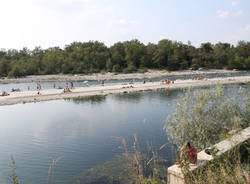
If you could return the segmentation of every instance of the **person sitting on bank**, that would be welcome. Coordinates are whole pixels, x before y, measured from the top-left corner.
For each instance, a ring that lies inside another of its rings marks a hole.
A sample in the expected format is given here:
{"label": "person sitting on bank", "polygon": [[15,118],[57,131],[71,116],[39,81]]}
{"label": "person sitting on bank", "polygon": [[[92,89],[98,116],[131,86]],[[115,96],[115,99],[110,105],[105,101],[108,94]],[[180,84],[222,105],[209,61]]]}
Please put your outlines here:
{"label": "person sitting on bank", "polygon": [[63,93],[73,92],[68,88],[65,88],[63,91]]}
{"label": "person sitting on bank", "polygon": [[5,91],[4,90],[0,96],[9,96],[9,94]]}
{"label": "person sitting on bank", "polygon": [[15,88],[17,89],[13,88],[12,88],[11,92],[21,92],[20,88]]}
{"label": "person sitting on bank", "polygon": [[197,160],[197,149],[195,147],[191,146],[190,142],[186,141],[183,145],[180,151],[180,159],[177,164],[178,164],[180,168],[184,163],[189,163],[196,164]]}
{"label": "person sitting on bank", "polygon": [[197,149],[195,147],[191,146],[189,142],[187,143],[187,147],[189,158],[189,162],[193,164],[196,164],[197,160]]}

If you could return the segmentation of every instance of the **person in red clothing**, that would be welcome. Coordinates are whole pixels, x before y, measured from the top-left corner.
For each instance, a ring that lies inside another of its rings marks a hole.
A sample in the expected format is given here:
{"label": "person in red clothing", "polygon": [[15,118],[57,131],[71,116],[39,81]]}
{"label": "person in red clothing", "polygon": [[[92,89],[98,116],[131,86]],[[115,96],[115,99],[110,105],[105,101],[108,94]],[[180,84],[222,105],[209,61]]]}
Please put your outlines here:
{"label": "person in red clothing", "polygon": [[197,161],[197,149],[196,148],[191,146],[189,142],[187,144],[188,157],[188,161],[193,164],[195,164]]}
{"label": "person in red clothing", "polygon": [[195,147],[192,147],[188,141],[186,141],[183,145],[180,151],[180,159],[176,164],[179,166],[177,167],[181,167],[186,163],[190,163],[195,164],[197,161],[197,151]]}

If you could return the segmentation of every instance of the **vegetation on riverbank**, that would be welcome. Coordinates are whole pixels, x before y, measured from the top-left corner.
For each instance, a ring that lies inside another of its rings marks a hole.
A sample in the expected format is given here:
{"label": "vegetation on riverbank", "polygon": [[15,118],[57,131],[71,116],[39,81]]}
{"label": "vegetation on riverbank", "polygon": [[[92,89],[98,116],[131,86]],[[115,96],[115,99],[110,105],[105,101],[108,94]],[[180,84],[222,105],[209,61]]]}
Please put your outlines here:
{"label": "vegetation on riverbank", "polygon": [[[242,129],[250,126],[250,105],[249,90],[240,89],[233,99],[225,90],[223,86],[218,86],[213,90],[203,90],[195,91],[188,90],[185,96],[177,102],[175,112],[167,119],[167,123],[165,128],[168,134],[170,142],[176,147],[177,153],[185,141],[189,141],[200,151],[219,142],[224,139],[231,136],[238,131]],[[249,140],[227,152],[220,157],[214,156],[215,159],[209,164],[196,170],[195,172],[190,172],[188,163],[184,161],[182,166],[182,170],[185,174],[187,183],[198,184],[212,184],[217,183],[226,184],[231,183],[244,184],[250,182],[249,166],[250,164],[250,150],[249,148],[250,144]]]}
{"label": "vegetation on riverbank", "polygon": [[250,183],[250,156],[249,158],[250,152],[250,139],[242,144],[237,146],[231,150],[227,152],[220,157],[216,157],[216,155],[214,155],[215,159],[205,166],[200,168],[194,172],[190,173],[187,169],[183,169],[183,172],[186,173],[186,183],[199,184],[212,184],[216,183],[225,184],[245,184]]}
{"label": "vegetation on riverbank", "polygon": [[99,72],[104,73],[108,71],[113,72],[121,72],[128,73],[136,71],[143,72],[147,71],[147,69],[166,69],[170,71],[191,68],[197,69],[201,67],[208,68],[215,68],[219,69],[223,68],[234,69],[239,69],[250,70],[250,42],[241,41],[235,46],[228,43],[218,43],[214,45],[208,42],[202,44],[198,49],[190,44],[192,43],[185,44],[175,41],[164,39],[155,44],[150,43],[146,45],[137,40],[134,40],[116,43],[110,47],[108,47],[102,43],[97,41],[81,42],[74,42],[66,46],[62,49],[58,47],[54,47],[43,50],[42,48],[37,47],[33,50],[28,50],[26,47],[21,50],[3,50],[5,49],[0,50],[0,76],[19,77],[29,75],[52,74],[65,73],[63,74],[74,73],[92,73]]}
{"label": "vegetation on riverbank", "polygon": [[193,144],[199,151],[217,143],[231,131],[235,132],[250,125],[250,105],[249,90],[240,87],[238,92],[235,92],[233,99],[231,93],[226,91],[222,85],[217,85],[215,89],[204,89],[194,90],[188,89],[183,98],[181,98],[175,106],[175,112],[167,118],[167,122],[165,128],[169,137],[169,141],[179,149],[180,149],[185,141],[191,141]]}

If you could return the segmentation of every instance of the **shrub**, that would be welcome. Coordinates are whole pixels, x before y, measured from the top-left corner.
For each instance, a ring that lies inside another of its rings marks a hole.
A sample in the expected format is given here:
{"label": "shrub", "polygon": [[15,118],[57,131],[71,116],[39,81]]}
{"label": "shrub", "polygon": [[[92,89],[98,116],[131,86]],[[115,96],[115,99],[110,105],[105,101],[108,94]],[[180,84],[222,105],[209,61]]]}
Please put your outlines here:
{"label": "shrub", "polygon": [[124,69],[123,70],[124,73],[131,73],[136,71],[136,67],[135,66],[131,64],[132,65],[128,65],[128,67]]}
{"label": "shrub", "polygon": [[206,89],[200,90],[194,90],[188,89],[184,97],[180,99],[176,105],[176,108],[173,114],[168,117],[166,121],[165,129],[168,134],[169,140],[174,145],[178,148],[187,140],[191,141],[198,150],[201,150],[214,144],[218,142],[222,136],[226,134],[232,130],[238,130],[245,127],[249,126],[250,118],[249,113],[250,115],[250,101],[249,96],[244,89],[240,88],[235,98],[232,98],[227,95],[225,90],[223,86],[219,85],[213,90]]}

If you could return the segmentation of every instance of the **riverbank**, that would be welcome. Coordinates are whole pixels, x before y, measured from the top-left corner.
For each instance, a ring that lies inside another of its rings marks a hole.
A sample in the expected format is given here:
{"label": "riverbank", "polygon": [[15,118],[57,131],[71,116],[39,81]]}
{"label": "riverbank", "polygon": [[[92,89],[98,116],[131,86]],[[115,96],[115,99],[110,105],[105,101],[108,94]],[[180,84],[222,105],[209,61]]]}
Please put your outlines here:
{"label": "riverbank", "polygon": [[148,82],[144,83],[140,82],[136,82],[132,84],[124,83],[113,83],[105,84],[104,86],[100,85],[87,86],[83,87],[78,87],[73,89],[69,92],[64,93],[62,89],[48,89],[40,90],[38,95],[38,91],[33,91],[11,92],[10,91],[9,96],[0,96],[0,105],[8,105],[21,103],[25,103],[45,101],[61,99],[70,98],[99,95],[104,95],[116,93],[125,93],[141,91],[163,89],[172,89],[192,87],[199,86],[203,86],[214,85],[219,83],[224,84],[245,83],[250,81],[250,76],[241,76],[239,77],[215,78],[210,79],[196,80],[177,80],[172,83],[168,84],[161,82]]}
{"label": "riverbank", "polygon": [[120,73],[118,74],[109,72],[104,74],[98,73],[91,74],[87,75],[82,74],[70,75],[72,74],[44,75],[33,75],[21,78],[0,78],[0,84],[14,83],[18,83],[39,82],[49,82],[68,81],[78,81],[93,80],[97,81],[104,80],[116,80],[137,79],[148,79],[164,77],[170,76],[191,75],[196,75],[213,74],[234,73],[238,73],[247,72],[245,71],[221,70],[204,70],[200,71],[196,70],[190,70],[176,71],[170,72],[166,70],[148,70],[148,72],[142,73],[132,73],[126,74]]}

